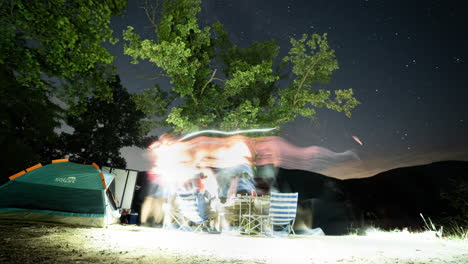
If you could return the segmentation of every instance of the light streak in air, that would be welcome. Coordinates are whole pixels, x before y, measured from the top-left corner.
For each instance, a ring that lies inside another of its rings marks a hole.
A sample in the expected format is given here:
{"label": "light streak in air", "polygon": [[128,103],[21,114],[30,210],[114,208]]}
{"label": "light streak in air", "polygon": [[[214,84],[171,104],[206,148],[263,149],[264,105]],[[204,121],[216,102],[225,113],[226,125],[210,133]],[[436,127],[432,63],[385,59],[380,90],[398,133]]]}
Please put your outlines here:
{"label": "light streak in air", "polygon": [[361,140],[357,137],[356,136],[352,136],[353,139],[362,146],[363,144]]}
{"label": "light streak in air", "polygon": [[233,135],[243,133],[247,133],[264,132],[268,132],[273,130],[276,128],[268,128],[264,129],[254,129],[242,130],[230,131],[230,132],[215,130],[204,130],[190,133],[179,139],[179,141],[183,141],[184,140],[203,133],[211,133],[227,135]]}

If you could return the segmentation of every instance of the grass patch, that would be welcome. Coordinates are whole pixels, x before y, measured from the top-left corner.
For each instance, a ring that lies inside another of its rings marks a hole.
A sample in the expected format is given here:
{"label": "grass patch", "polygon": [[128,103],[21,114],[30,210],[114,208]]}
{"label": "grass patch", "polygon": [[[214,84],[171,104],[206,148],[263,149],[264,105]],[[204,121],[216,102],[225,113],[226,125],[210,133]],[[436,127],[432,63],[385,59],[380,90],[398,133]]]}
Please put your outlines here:
{"label": "grass patch", "polygon": [[378,227],[378,225],[369,224],[364,226],[356,226],[350,227],[347,235],[354,236],[388,237],[409,237],[416,238],[418,237],[428,239],[443,239],[456,240],[466,242],[468,242],[468,228],[461,225],[455,222],[450,223],[443,226],[435,223],[429,218],[425,218],[421,213],[420,215],[424,224],[421,229],[417,230],[408,230],[408,228],[399,229],[397,228],[390,230],[385,230]]}
{"label": "grass patch", "polygon": [[446,238],[454,240],[458,240],[467,241],[468,243],[468,228],[462,226],[454,222],[451,223],[445,226],[440,226],[438,230],[436,226],[429,217],[427,221],[421,213],[420,215],[425,223],[424,227],[426,231],[436,232],[437,236],[441,238]]}

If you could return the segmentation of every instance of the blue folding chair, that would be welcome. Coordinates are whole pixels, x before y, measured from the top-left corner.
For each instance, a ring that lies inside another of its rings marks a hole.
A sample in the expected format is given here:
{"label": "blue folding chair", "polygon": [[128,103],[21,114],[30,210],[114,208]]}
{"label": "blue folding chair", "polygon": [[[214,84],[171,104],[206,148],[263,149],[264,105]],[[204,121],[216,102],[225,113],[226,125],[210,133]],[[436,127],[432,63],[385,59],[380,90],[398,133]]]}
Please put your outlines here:
{"label": "blue folding chair", "polygon": [[[193,192],[180,192],[177,194],[178,212],[180,217],[176,221],[179,225],[179,229],[186,230],[200,231],[208,223],[208,219],[204,218],[200,211],[199,211],[197,194]],[[190,225],[191,222],[196,228],[194,230]]]}
{"label": "blue folding chair", "polygon": [[295,234],[293,227],[295,221],[297,209],[298,193],[279,193],[271,192],[270,197],[269,219],[270,219],[272,233],[273,235],[275,231],[275,227],[279,227],[281,232],[287,231],[287,235],[291,233]]}

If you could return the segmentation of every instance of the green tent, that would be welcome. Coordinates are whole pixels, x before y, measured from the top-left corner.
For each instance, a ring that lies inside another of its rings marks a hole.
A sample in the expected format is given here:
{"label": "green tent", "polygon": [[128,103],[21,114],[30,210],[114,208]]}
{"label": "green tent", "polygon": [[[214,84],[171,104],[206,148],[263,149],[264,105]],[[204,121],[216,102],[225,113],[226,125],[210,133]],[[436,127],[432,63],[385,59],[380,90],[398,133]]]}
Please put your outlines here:
{"label": "green tent", "polygon": [[118,212],[113,204],[111,196],[107,190],[115,177],[111,174],[100,170],[96,164],[86,165],[70,162],[66,160],[56,160],[49,164],[43,166],[39,164],[12,176],[9,181],[0,187],[0,219],[8,219],[53,222],[101,227],[114,222],[118,219]]}

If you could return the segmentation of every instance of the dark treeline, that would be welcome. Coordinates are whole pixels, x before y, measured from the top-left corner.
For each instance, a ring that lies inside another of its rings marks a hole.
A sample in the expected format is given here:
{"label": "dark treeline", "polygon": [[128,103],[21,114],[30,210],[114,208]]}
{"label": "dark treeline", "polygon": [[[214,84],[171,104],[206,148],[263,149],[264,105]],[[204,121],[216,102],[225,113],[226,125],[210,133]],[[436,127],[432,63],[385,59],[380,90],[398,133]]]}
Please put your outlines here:
{"label": "dark treeline", "polygon": [[57,105],[47,96],[39,90],[30,87],[20,86],[10,74],[2,70],[2,87],[0,99],[2,124],[0,146],[4,154],[0,160],[1,176],[3,182],[9,176],[28,167],[38,163],[66,157],[76,160],[82,160],[89,163],[94,162],[102,166],[110,166],[120,168],[126,168],[126,162],[119,152],[121,148],[127,146],[135,146],[144,147],[157,138],[141,136],[139,129],[139,122],[144,116],[142,112],[136,109],[135,105],[126,89],[120,84],[120,80],[117,75],[108,82],[112,90],[113,100],[109,102],[95,98],[89,98],[83,101],[87,109],[77,114],[72,114]]}
{"label": "dark treeline", "polygon": [[426,220],[430,219],[438,228],[456,226],[464,227],[468,226],[467,218],[468,212],[468,162],[460,161],[444,161],[425,165],[394,169],[380,173],[372,177],[360,179],[339,180],[314,173],[292,170],[280,170],[278,177],[280,189],[284,191],[300,192],[300,204],[304,207],[310,209],[312,227],[321,227],[326,234],[344,234],[355,229],[372,226],[387,230],[408,228],[412,230],[424,230],[424,222],[420,214],[424,216]]}

